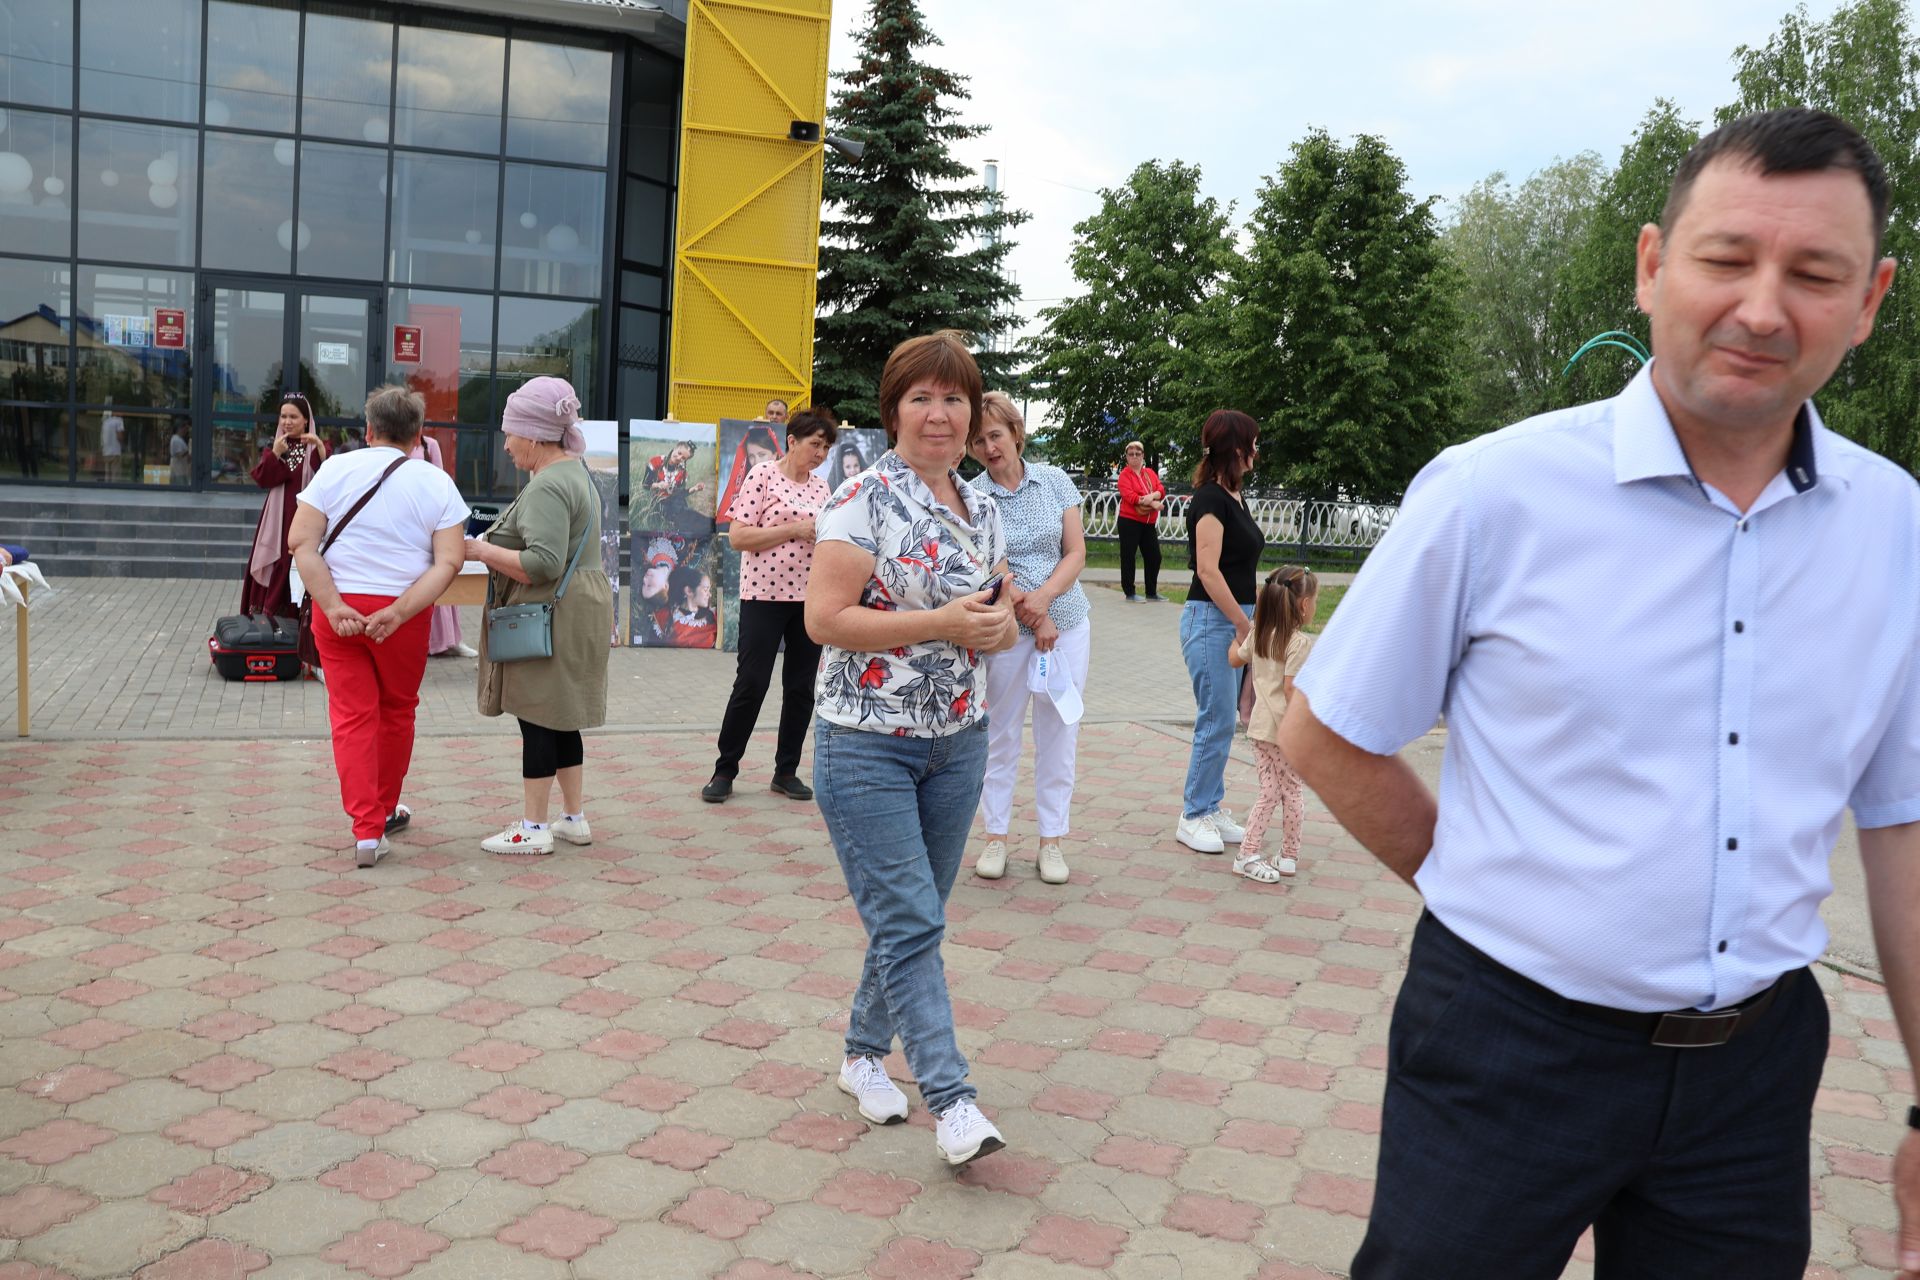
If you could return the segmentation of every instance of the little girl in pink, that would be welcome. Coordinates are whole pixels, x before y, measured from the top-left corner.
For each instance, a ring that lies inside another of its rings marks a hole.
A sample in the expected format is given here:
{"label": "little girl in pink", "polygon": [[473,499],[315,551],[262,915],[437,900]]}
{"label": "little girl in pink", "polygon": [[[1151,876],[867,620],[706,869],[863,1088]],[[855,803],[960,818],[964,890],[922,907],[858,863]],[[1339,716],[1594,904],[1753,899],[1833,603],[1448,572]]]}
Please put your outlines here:
{"label": "little girl in pink", "polygon": [[[1245,640],[1231,648],[1228,661],[1235,667],[1251,666],[1256,697],[1248,732],[1258,767],[1259,793],[1233,864],[1234,872],[1260,883],[1273,883],[1296,874],[1301,838],[1301,780],[1278,746],[1278,729],[1296,676],[1310,652],[1313,638],[1303,630],[1314,618],[1317,606],[1318,578],[1305,567],[1283,566],[1268,575],[1258,594],[1252,627]],[[1262,857],[1263,840],[1277,804],[1282,808],[1282,850],[1278,858]]]}

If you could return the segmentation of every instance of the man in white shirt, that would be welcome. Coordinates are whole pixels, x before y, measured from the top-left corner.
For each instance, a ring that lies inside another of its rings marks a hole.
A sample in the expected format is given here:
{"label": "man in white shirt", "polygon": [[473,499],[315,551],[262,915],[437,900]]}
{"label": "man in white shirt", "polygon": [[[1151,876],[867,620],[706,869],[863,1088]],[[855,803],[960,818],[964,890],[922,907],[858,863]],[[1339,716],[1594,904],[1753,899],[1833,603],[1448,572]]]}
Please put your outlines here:
{"label": "man in white shirt", "polygon": [[102,416],[101,427],[100,466],[103,479],[111,480],[116,478],[124,451],[125,422],[117,412],[109,410]]}
{"label": "man in white shirt", "polygon": [[[1828,114],[1793,108],[1734,120],[1698,143],[1677,171],[1660,224],[1640,230],[1637,297],[1650,322],[1654,358],[1619,398],[1540,417],[1446,451],[1424,470],[1298,679],[1281,735],[1285,754],[1355,836],[1427,898],[1392,1024],[1376,1201],[1354,1277],[1559,1277],[1583,1228],[1595,1227],[1596,1276],[1801,1277],[1810,1249],[1808,1130],[1828,1040],[1825,1001],[1807,966],[1823,952],[1827,862],[1846,808],[1858,823],[1880,956],[1911,1056],[1920,1022],[1920,491],[1905,470],[1824,429],[1809,399],[1870,331],[1895,267],[1879,253],[1889,197],[1882,163],[1854,129]],[[1920,1139],[1909,1133],[1894,1166],[1904,1269],[1920,1274]],[[1438,802],[1394,753],[1445,713],[1450,733]]]}

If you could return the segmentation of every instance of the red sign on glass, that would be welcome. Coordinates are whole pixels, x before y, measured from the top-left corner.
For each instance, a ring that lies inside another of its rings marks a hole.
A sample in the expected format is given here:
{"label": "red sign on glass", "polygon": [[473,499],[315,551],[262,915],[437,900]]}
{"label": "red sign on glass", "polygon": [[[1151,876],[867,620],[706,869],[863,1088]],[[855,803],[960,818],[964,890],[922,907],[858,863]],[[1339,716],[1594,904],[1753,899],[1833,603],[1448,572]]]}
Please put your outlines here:
{"label": "red sign on glass", "polygon": [[420,327],[395,325],[393,329],[393,362],[398,363],[421,363],[421,352],[422,332]]}
{"label": "red sign on glass", "polygon": [[185,311],[181,309],[155,309],[154,314],[153,345],[158,348],[185,349]]}

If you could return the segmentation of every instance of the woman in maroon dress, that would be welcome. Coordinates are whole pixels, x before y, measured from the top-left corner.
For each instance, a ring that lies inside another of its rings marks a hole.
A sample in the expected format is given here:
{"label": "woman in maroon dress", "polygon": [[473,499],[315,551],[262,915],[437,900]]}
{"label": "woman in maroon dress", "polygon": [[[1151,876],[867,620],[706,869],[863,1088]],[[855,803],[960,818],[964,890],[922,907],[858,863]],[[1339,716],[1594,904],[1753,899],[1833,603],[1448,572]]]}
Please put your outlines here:
{"label": "woman in maroon dress", "polygon": [[241,614],[264,613],[290,618],[298,615],[289,590],[292,557],[286,539],[297,508],[297,498],[328,453],[314,429],[311,409],[305,396],[293,392],[282,400],[275,439],[252,470],[253,480],[267,492],[243,584]]}

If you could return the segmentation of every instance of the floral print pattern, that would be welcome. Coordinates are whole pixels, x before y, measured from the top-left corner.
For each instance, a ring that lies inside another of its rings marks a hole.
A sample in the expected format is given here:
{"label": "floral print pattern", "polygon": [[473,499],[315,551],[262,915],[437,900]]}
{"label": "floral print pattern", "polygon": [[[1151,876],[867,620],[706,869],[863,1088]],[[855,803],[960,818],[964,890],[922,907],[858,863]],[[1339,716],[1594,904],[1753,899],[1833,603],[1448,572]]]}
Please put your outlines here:
{"label": "floral print pattern", "polygon": [[[996,504],[952,473],[951,477],[967,510],[955,513],[937,501],[925,483],[891,450],[869,468],[841,485],[818,516],[816,541],[846,541],[874,557],[874,568],[859,603],[875,610],[932,610],[982,589],[995,566],[1006,558],[1005,537]],[[927,641],[878,653],[860,653],[826,645],[816,687],[817,712],[826,722],[850,728],[915,737],[943,736],[971,727],[985,713],[982,655],[945,641]]]}

